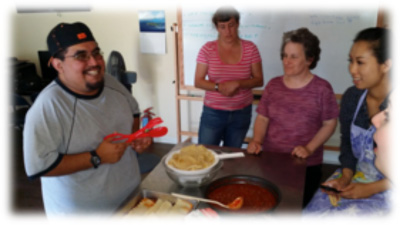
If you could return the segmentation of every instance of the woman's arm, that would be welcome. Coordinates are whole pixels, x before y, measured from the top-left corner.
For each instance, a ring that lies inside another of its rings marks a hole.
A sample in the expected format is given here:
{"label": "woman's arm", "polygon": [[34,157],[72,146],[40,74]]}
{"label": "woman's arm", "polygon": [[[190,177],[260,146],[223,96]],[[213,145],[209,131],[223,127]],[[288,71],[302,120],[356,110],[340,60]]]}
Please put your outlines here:
{"label": "woman's arm", "polygon": [[355,172],[358,159],[353,155],[350,137],[351,133],[351,126],[353,118],[355,113],[356,107],[362,92],[358,91],[355,87],[349,87],[343,95],[341,102],[339,119],[340,121],[340,131],[341,135],[340,140],[340,152],[339,159],[342,168],[348,168]]}
{"label": "woman's arm", "polygon": [[242,80],[237,80],[237,81],[239,84],[239,88],[243,88],[250,89],[255,87],[259,87],[263,86],[263,74],[261,61],[257,63],[253,63],[251,66],[251,71],[252,77],[248,79]]}
{"label": "woman's arm", "polygon": [[343,189],[338,189],[341,191],[340,196],[344,198],[354,199],[367,198],[375,194],[388,190],[390,187],[390,182],[387,178],[374,182],[368,183],[351,183]]}
{"label": "woman's arm", "polygon": [[255,121],[254,126],[253,134],[253,138],[249,144],[247,150],[248,153],[253,154],[257,154],[262,150],[262,146],[265,136],[269,121],[269,119],[259,114],[258,114]]}
{"label": "woman's arm", "polygon": [[257,63],[253,63],[251,66],[252,70],[252,78],[245,80],[241,80],[239,81],[240,85],[240,88],[245,88],[250,89],[255,87],[259,87],[263,86],[264,82],[263,81],[263,74],[261,61]]}
{"label": "woman's arm", "polygon": [[324,185],[335,188],[335,189],[340,190],[344,188],[350,184],[354,175],[354,171],[348,168],[343,168],[342,170],[342,174],[339,178],[327,181],[322,184]]}
{"label": "woman's arm", "polygon": [[194,84],[196,88],[199,88],[208,91],[215,91],[215,83],[208,80],[206,80],[207,70],[208,72],[208,66],[207,64],[197,63],[196,67],[195,76],[195,80]]}
{"label": "woman's arm", "polygon": [[[235,80],[223,82],[218,84],[219,85],[218,90],[222,95],[228,96],[232,96],[241,88],[250,88],[259,87],[263,85],[263,75],[261,62],[252,64],[252,78],[243,80]],[[208,71],[208,64],[197,63],[196,67],[195,78],[195,87],[208,91],[218,91],[214,89],[216,84],[217,83],[206,80],[207,71]]]}
{"label": "woman's arm", "polygon": [[325,143],[331,136],[334,132],[337,124],[337,119],[335,118],[336,119],[332,119],[324,121],[320,129],[306,146],[297,146],[293,149],[292,154],[301,158],[306,158],[313,154],[316,150],[319,147]]}
{"label": "woman's arm", "polygon": [[263,86],[263,74],[261,61],[257,63],[253,63],[251,66],[251,73],[252,77],[248,79],[227,81],[220,84],[219,85],[219,89],[220,93],[226,96],[231,96],[235,95],[238,90],[241,89],[250,89],[255,87],[259,87]]}

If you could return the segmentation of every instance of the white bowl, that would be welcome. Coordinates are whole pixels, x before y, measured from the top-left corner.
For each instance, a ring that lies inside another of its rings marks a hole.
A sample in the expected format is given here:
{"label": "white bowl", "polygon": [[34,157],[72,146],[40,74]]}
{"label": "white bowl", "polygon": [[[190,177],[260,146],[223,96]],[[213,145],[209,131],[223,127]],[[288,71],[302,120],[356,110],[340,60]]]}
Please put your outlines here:
{"label": "white bowl", "polygon": [[198,175],[207,173],[219,162],[219,158],[217,154],[213,151],[209,149],[207,149],[214,157],[214,162],[209,166],[203,169],[195,170],[184,170],[178,169],[168,164],[168,163],[174,155],[180,153],[180,150],[173,151],[168,154],[166,159],[165,161],[165,165],[170,169],[174,171],[179,174],[186,175]]}
{"label": "white bowl", "polygon": [[224,163],[219,159],[215,152],[211,151],[215,159],[213,164],[206,168],[198,170],[194,170],[190,171],[178,169],[168,164],[169,161],[173,155],[179,152],[179,151],[174,151],[170,153],[164,158],[162,162],[166,170],[168,176],[174,181],[182,186],[187,187],[199,187],[208,183],[214,178]]}

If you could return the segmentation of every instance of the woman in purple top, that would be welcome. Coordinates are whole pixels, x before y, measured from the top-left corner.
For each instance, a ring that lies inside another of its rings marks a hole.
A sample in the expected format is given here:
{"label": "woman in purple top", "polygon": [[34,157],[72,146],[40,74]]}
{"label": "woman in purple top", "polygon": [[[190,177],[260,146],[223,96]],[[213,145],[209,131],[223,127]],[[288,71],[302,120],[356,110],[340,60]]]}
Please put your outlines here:
{"label": "woman in purple top", "polygon": [[247,153],[258,154],[261,150],[268,151],[288,153],[307,160],[306,181],[303,202],[303,208],[307,204],[319,186],[321,175],[321,167],[323,156],[323,145],[333,133],[336,127],[339,111],[334,92],[330,84],[325,80],[311,73],[311,69],[316,67],[320,52],[319,39],[306,28],[301,28],[284,34],[281,49],[281,57],[284,71],[284,75],[271,79],[265,88],[257,110],[257,115],[254,127],[254,136],[247,149]]}

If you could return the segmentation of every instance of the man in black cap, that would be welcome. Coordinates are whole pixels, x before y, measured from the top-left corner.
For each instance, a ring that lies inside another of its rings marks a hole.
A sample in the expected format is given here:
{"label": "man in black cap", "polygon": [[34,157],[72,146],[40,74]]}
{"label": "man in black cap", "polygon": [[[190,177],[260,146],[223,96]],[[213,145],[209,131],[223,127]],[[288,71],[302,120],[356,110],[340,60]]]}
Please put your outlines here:
{"label": "man in black cap", "polygon": [[58,72],[58,77],[42,91],[27,114],[24,130],[24,156],[26,172],[31,179],[41,177],[42,191],[46,215],[93,213],[97,212],[106,213],[112,213],[132,192],[139,184],[141,179],[136,155],[133,149],[140,153],[152,143],[150,138],[140,139],[131,143],[116,143],[102,138],[116,131],[127,135],[138,128],[140,111],[137,102],[124,86],[111,76],[105,74],[105,63],[100,49],[88,27],[84,24],[79,22],[74,24],[61,23],[51,30],[47,39],[48,48],[52,56],[49,62]]}

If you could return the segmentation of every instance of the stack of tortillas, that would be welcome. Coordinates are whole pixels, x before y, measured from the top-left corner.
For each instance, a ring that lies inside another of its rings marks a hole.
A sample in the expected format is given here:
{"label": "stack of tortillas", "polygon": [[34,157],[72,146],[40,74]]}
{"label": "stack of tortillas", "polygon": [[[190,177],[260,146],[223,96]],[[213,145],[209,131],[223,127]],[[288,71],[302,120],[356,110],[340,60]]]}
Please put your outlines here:
{"label": "stack of tortillas", "polygon": [[160,199],[154,200],[147,198],[143,198],[136,207],[135,207],[128,212],[128,215],[185,215],[187,214],[192,210],[193,206],[191,203],[185,200],[179,199],[174,204],[167,200]]}

